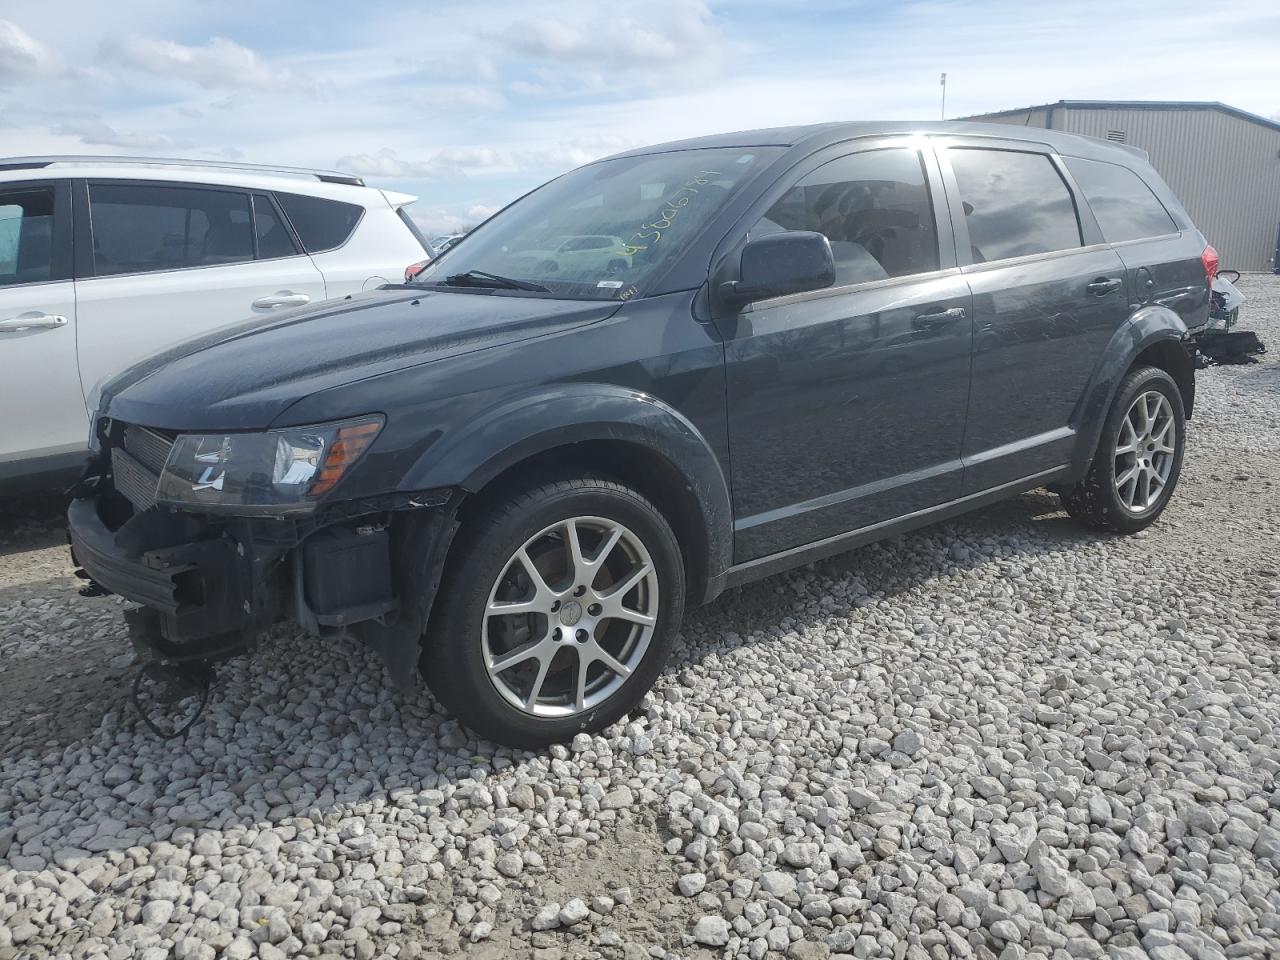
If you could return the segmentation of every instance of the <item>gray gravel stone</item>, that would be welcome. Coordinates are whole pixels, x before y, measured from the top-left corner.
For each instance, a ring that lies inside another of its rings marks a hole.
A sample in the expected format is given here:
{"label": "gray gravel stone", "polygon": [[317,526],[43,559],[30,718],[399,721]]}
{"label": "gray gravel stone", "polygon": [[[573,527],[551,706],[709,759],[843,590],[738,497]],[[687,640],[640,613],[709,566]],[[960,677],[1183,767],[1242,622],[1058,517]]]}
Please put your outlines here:
{"label": "gray gravel stone", "polygon": [[723,946],[728,943],[731,933],[730,925],[723,917],[715,916],[704,916],[697,921],[693,928],[692,934],[695,941],[699,943],[711,946]]}

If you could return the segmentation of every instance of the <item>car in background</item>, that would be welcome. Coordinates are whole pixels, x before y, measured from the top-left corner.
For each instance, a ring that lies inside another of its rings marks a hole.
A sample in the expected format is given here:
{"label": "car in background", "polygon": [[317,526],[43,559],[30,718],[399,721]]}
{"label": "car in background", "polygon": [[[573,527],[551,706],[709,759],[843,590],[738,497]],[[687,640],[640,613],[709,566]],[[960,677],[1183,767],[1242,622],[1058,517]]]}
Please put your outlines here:
{"label": "car in background", "polygon": [[421,259],[427,244],[405,209],[416,197],[366,187],[358,177],[338,172],[199,161],[106,157],[0,158],[0,371],[0,408],[11,414],[0,428],[0,487],[77,468],[86,459],[89,422],[85,399],[98,381],[161,349],[242,320],[399,282],[406,265]]}
{"label": "car in background", "polygon": [[553,237],[542,249],[517,250],[511,253],[509,266],[517,273],[527,270],[542,271],[567,277],[595,277],[600,274],[607,278],[621,277],[632,265],[631,249],[620,237],[609,235],[570,235]]}
{"label": "car in background", "polygon": [[454,234],[436,238],[432,245],[434,251],[436,256],[441,254],[453,246],[465,236],[465,234]]}

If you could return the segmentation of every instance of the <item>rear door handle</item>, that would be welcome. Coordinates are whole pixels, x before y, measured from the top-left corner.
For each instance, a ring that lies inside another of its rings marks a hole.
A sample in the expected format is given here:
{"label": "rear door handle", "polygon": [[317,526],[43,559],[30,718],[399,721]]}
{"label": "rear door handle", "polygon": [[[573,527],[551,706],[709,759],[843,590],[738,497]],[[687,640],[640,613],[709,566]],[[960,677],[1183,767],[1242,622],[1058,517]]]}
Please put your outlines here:
{"label": "rear door handle", "polygon": [[921,314],[913,318],[912,325],[918,329],[926,329],[962,319],[966,316],[966,311],[960,307],[952,307],[940,312]]}
{"label": "rear door handle", "polygon": [[262,309],[279,307],[300,306],[308,304],[311,298],[305,294],[279,293],[255,299],[252,303],[253,307]]}
{"label": "rear door handle", "polygon": [[1122,284],[1122,280],[1118,278],[1110,278],[1100,277],[1088,284],[1087,289],[1090,293],[1099,296],[1103,296],[1112,292],[1120,288]]}
{"label": "rear door handle", "polygon": [[0,332],[15,332],[27,329],[38,328],[58,328],[68,325],[68,320],[66,316],[42,314],[36,315],[23,316],[0,320]]}

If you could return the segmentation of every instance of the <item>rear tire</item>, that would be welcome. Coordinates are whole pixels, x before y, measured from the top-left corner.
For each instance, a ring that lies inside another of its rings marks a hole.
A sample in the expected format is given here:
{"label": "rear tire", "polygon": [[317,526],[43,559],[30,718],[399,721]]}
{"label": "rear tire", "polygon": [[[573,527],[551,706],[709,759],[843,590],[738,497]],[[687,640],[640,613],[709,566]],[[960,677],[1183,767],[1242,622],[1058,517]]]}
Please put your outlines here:
{"label": "rear tire", "polygon": [[463,526],[450,558],[422,655],[421,672],[435,695],[464,725],[485,737],[508,746],[533,749],[608,727],[635,706],[660,674],[682,617],[685,591],[684,571],[677,539],[663,515],[640,494],[610,479],[587,477],[546,482],[501,500]]}
{"label": "rear tire", "polygon": [[1067,513],[1086,527],[1129,533],[1140,531],[1154,522],[1165,509],[1180,476],[1185,440],[1185,419],[1181,393],[1170,375],[1157,367],[1144,366],[1130,371],[1122,381],[1099,438],[1099,444],[1085,479],[1059,495]]}

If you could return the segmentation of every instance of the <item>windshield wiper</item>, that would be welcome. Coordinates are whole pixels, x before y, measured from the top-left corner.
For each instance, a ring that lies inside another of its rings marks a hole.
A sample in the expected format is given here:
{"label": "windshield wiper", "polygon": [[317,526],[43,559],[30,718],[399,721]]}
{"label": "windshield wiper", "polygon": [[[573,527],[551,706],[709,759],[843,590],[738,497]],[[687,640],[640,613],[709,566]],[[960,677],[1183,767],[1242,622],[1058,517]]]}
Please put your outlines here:
{"label": "windshield wiper", "polygon": [[446,285],[459,286],[484,287],[498,289],[520,290],[543,293],[551,292],[549,288],[533,282],[510,278],[478,270],[471,270],[464,273],[449,275],[442,283]]}

